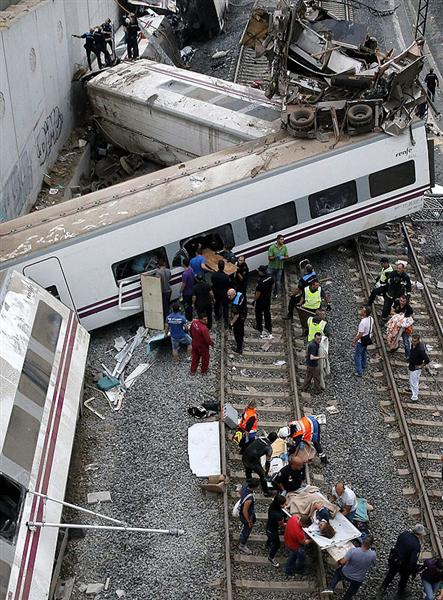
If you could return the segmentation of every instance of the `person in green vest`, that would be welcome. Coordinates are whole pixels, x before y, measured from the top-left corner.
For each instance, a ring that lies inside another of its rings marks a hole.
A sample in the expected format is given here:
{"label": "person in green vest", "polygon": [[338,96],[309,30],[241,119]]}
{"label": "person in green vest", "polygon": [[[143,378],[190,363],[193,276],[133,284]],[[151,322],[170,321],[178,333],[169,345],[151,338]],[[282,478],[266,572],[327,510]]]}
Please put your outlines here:
{"label": "person in green vest", "polygon": [[274,280],[274,284],[273,297],[276,298],[281,289],[284,263],[289,258],[287,246],[284,244],[284,235],[278,235],[275,243],[270,246],[268,250],[269,270]]}
{"label": "person in green vest", "polygon": [[382,295],[384,298],[387,287],[387,282],[389,275],[393,270],[393,268],[390,264],[389,259],[383,256],[380,260],[381,269],[377,277],[374,287],[371,292],[368,299],[366,304],[371,307],[377,295]]}
{"label": "person in green vest", "polygon": [[308,318],[316,316],[317,311],[321,308],[324,302],[330,311],[329,295],[326,295],[324,291],[321,287],[318,279],[314,279],[308,286],[304,288],[302,297],[299,302],[298,307],[298,311],[304,336],[308,336]]}
{"label": "person in green vest", "polygon": [[316,333],[321,333],[322,336],[330,337],[330,329],[329,325],[326,320],[326,312],[322,309],[318,309],[315,316],[311,316],[307,319],[308,333],[307,341],[310,342],[313,340]]}

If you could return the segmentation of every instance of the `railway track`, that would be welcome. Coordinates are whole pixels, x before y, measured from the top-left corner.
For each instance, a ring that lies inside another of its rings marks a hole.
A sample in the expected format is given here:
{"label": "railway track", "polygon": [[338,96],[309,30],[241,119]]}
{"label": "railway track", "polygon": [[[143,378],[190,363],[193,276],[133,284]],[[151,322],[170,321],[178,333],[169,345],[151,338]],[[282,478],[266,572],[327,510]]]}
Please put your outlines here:
{"label": "railway track", "polygon": [[[231,335],[222,336],[220,379],[220,393],[222,405],[228,402],[241,411],[251,398],[256,398],[259,423],[259,431],[276,431],[292,418],[302,416],[305,409],[301,405],[297,390],[296,369],[291,324],[283,319],[287,309],[284,298],[272,302],[273,339],[261,339],[259,333],[252,327],[254,312],[251,303],[255,286],[248,289],[248,303],[249,307],[245,330],[245,343],[242,357],[230,351]],[[266,537],[265,532],[267,512],[271,499],[265,498],[261,492],[256,494],[257,523],[247,543],[253,551],[253,556],[240,554],[238,549],[240,528],[239,519],[232,516],[232,508],[238,498],[238,488],[244,480],[244,472],[240,455],[231,441],[233,431],[225,431],[222,424],[222,470],[230,478],[224,498],[226,576],[224,584],[225,596],[228,600],[245,598],[253,592],[254,598],[269,598],[269,594],[296,592],[302,597],[315,598],[325,585],[324,570],[321,554],[314,548],[308,557],[306,575],[287,579],[284,572],[285,559],[283,549],[277,556],[281,567],[277,569],[268,562],[265,546]],[[308,481],[319,479],[310,469],[307,474]]]}
{"label": "railway track", "polygon": [[[373,305],[378,315],[375,319],[376,347],[370,352],[371,374],[377,377],[381,375],[378,362],[381,357],[387,384],[387,397],[382,406],[385,421],[397,429],[389,435],[396,449],[395,455],[399,462],[399,474],[405,477],[404,495],[414,500],[414,507],[409,510],[411,517],[425,522],[430,534],[430,546],[433,554],[443,555],[443,513],[441,499],[443,492],[441,484],[441,458],[443,443],[443,369],[430,366],[423,372],[420,382],[419,402],[411,402],[408,387],[408,367],[401,341],[399,350],[393,353],[387,350],[383,336],[385,328],[380,324],[380,302]],[[411,303],[414,310],[414,330],[427,346],[431,362],[441,366],[443,362],[443,294],[430,281],[430,270],[425,266],[420,264],[411,236],[404,224],[393,223],[385,227],[382,233],[370,232],[361,236],[356,242],[357,269],[353,272],[355,292],[361,302],[365,302],[379,269],[379,261],[382,256],[387,256],[391,262],[406,260],[411,281],[421,283],[422,289],[413,288]]]}

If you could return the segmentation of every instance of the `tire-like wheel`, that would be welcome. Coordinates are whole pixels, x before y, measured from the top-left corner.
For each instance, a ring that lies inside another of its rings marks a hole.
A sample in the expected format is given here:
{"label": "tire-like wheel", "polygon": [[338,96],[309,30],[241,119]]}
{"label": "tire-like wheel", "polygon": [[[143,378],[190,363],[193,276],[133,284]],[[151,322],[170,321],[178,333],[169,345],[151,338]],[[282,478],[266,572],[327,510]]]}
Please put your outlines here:
{"label": "tire-like wheel", "polygon": [[314,122],[315,116],[315,111],[310,107],[301,107],[296,109],[290,114],[289,119],[290,124],[293,129],[304,130],[311,128]]}
{"label": "tire-like wheel", "polygon": [[349,109],[348,114],[348,122],[352,125],[359,125],[368,124],[372,120],[373,114],[373,110],[370,106],[363,104],[356,104]]}

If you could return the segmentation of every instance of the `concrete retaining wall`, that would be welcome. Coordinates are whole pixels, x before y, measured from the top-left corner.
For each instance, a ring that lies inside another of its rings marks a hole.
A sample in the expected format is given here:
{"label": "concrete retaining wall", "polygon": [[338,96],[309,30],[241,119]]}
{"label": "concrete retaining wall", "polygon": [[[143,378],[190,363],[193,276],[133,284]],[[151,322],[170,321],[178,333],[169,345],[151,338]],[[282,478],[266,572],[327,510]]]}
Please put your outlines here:
{"label": "concrete retaining wall", "polygon": [[56,158],[59,151],[69,135],[73,127],[72,78],[75,71],[86,62],[83,40],[72,38],[72,33],[81,34],[110,17],[118,25],[118,7],[114,0],[25,0],[0,12],[0,220],[7,220],[27,212],[34,203],[41,186],[43,175]]}

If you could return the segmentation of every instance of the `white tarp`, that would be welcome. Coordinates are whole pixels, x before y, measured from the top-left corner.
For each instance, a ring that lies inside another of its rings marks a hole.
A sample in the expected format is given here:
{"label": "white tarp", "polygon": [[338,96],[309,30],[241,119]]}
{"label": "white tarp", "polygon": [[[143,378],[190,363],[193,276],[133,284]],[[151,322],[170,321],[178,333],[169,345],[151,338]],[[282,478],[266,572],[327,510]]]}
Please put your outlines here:
{"label": "white tarp", "polygon": [[207,477],[211,475],[221,475],[220,452],[219,421],[198,423],[188,428],[188,452],[190,467],[193,473],[198,477]]}

